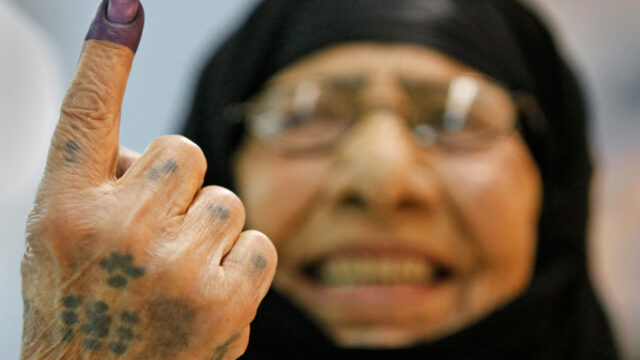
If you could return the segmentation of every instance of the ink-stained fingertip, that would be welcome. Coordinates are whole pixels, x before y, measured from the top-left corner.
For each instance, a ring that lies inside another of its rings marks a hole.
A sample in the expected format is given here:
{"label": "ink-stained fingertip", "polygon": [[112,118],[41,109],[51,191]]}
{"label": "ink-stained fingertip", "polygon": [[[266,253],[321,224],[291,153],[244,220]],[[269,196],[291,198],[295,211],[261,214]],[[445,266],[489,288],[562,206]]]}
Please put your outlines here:
{"label": "ink-stained fingertip", "polygon": [[133,22],[136,18],[138,13],[139,5],[139,0],[109,0],[107,14],[107,19],[112,22],[120,24],[127,24]]}
{"label": "ink-stained fingertip", "polygon": [[142,5],[139,0],[102,0],[95,18],[90,27],[85,40],[101,40],[123,45],[128,47],[135,53],[139,44],[144,24],[144,10]]}

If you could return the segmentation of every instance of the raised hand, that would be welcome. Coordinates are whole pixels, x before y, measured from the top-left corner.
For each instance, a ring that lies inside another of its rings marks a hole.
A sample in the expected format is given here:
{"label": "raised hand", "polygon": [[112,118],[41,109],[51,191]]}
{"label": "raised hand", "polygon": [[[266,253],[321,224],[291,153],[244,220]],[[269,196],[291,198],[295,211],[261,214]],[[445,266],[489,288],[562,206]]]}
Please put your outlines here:
{"label": "raised hand", "polygon": [[51,143],[46,169],[27,226],[27,249],[22,263],[23,293],[25,308],[22,359],[235,359],[243,353],[248,341],[249,325],[272,280],[277,259],[274,247],[264,235],[255,231],[242,232],[245,218],[243,205],[231,191],[215,186],[201,188],[206,167],[204,155],[195,144],[178,135],[159,138],[139,157],[119,148],[118,137],[121,105],[131,65],[142,31],[144,12],[137,0],[104,0],[85,40],[75,77],[65,97],[59,122]]}

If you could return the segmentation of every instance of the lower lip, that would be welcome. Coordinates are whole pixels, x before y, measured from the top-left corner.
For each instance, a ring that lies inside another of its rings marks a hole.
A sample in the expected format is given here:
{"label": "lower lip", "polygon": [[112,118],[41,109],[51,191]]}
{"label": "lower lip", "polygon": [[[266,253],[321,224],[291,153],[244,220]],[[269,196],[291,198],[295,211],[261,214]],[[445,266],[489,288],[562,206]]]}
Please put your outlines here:
{"label": "lower lip", "polygon": [[362,306],[376,306],[399,305],[411,303],[423,303],[428,300],[443,296],[453,291],[454,285],[454,281],[449,279],[428,285],[372,285],[350,286],[326,286],[316,282],[311,282],[305,279],[301,282],[305,292],[317,301],[336,305],[361,307]]}

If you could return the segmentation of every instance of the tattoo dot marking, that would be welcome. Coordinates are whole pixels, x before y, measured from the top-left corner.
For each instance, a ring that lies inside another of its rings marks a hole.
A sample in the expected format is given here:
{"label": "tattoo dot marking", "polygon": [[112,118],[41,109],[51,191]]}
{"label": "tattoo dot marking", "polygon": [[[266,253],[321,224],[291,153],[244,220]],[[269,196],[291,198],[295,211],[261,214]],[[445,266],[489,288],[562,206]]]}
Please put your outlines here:
{"label": "tattoo dot marking", "polygon": [[103,301],[96,301],[88,306],[86,310],[87,323],[84,324],[81,329],[83,333],[88,336],[100,338],[106,337],[109,332],[109,327],[112,320],[111,316],[107,315],[106,312],[109,308]]}
{"label": "tattoo dot marking", "polygon": [[254,255],[253,260],[252,259],[253,264],[256,268],[261,270],[266,268],[267,264],[267,262],[266,258],[259,254],[255,254],[257,255]]}
{"label": "tattoo dot marking", "polygon": [[72,296],[67,296],[63,298],[62,302],[64,307],[72,309],[74,309],[80,306],[82,302],[81,298],[82,297],[70,295]]}
{"label": "tattoo dot marking", "polygon": [[217,218],[221,220],[223,220],[227,219],[230,215],[230,213],[228,209],[222,206],[214,205],[210,205],[208,209],[209,209],[209,212],[213,214]]}
{"label": "tattoo dot marking", "polygon": [[177,172],[179,167],[177,163],[173,160],[167,160],[163,168],[164,172],[167,173],[173,174]]}
{"label": "tattoo dot marking", "polygon": [[123,287],[127,284],[127,279],[120,275],[116,275],[118,276],[113,276],[108,279],[108,284],[112,287],[118,288]]}
{"label": "tattoo dot marking", "polygon": [[136,324],[140,322],[139,316],[131,312],[125,311],[124,311],[120,314],[120,318],[122,322],[129,324]]}
{"label": "tattoo dot marking", "polygon": [[74,334],[73,329],[69,328],[70,327],[66,327],[62,329],[62,340],[66,342],[70,342],[73,338]]}
{"label": "tattoo dot marking", "polygon": [[110,260],[112,259],[108,259],[106,258],[102,260],[101,259],[100,265],[101,267],[110,273],[114,271],[117,266],[118,265]]}
{"label": "tattoo dot marking", "polygon": [[[128,351],[129,343],[135,339],[134,326],[140,322],[140,318],[134,311],[119,311],[116,325],[109,314],[110,308],[105,301],[90,301],[85,305],[82,319],[84,323],[78,329],[83,336],[81,344],[89,351],[96,351],[106,346],[107,350],[116,355],[122,355]],[[75,333],[74,325],[80,321],[80,315],[77,311],[82,302],[81,297],[72,295],[62,298],[63,309],[61,316],[63,326],[60,334],[63,342],[70,342],[74,339]],[[133,260],[131,255],[116,255],[111,257],[122,265],[130,265]]]}
{"label": "tattoo dot marking", "polygon": [[62,298],[62,305],[66,310],[62,312],[61,319],[63,324],[63,328],[61,330],[62,341],[69,342],[73,339],[74,335],[74,331],[73,326],[79,321],[79,317],[76,311],[78,307],[82,304],[82,298],[78,296],[70,295]]}
{"label": "tattoo dot marking", "polygon": [[144,275],[145,271],[144,268],[138,267],[128,267],[124,269],[123,269],[126,274],[134,278],[137,278],[143,275]]}
{"label": "tattoo dot marking", "polygon": [[116,331],[118,337],[123,340],[131,340],[134,338],[134,334],[132,330],[130,328],[126,327],[118,327]]}
{"label": "tattoo dot marking", "polygon": [[84,341],[84,345],[86,349],[91,350],[96,350],[96,349],[100,348],[101,344],[99,340],[95,339],[87,339]]}
{"label": "tattoo dot marking", "polygon": [[120,355],[124,354],[127,350],[128,348],[126,344],[118,342],[111,342],[109,345],[109,349],[114,353]]}
{"label": "tattoo dot marking", "polygon": [[75,312],[71,311],[66,311],[62,313],[62,319],[64,324],[68,326],[75,324],[78,320],[78,316]]}
{"label": "tattoo dot marking", "polygon": [[135,324],[139,323],[140,319],[135,313],[128,311],[122,311],[119,316],[120,322],[116,328],[115,333],[117,340],[109,342],[109,349],[114,353],[120,355],[124,354],[127,351],[130,341],[134,340],[135,336],[132,328]]}
{"label": "tattoo dot marking", "polygon": [[[114,252],[100,261],[100,266],[111,275],[107,280],[108,285],[115,288],[121,288],[127,285],[130,279],[139,278],[145,274],[145,269],[142,267],[136,267],[132,265],[133,261],[133,256],[130,254],[121,254]],[[120,274],[117,273],[119,270]]]}
{"label": "tattoo dot marking", "polygon": [[160,178],[161,174],[161,170],[152,167],[149,171],[148,173],[148,177],[150,180],[155,182],[156,181]]}
{"label": "tattoo dot marking", "polygon": [[101,321],[85,324],[82,329],[83,333],[89,336],[94,336],[98,338],[102,338],[107,336],[109,332],[108,326],[111,321]]}
{"label": "tattoo dot marking", "polygon": [[64,159],[69,162],[75,163],[77,160],[76,156],[78,153],[80,149],[79,145],[74,141],[73,140],[69,140],[65,143],[64,148],[64,153],[65,151]]}
{"label": "tattoo dot marking", "polygon": [[107,304],[102,301],[96,301],[92,303],[87,307],[87,316],[94,316],[94,314],[98,314],[106,312],[109,308]]}
{"label": "tattoo dot marking", "polygon": [[163,174],[174,174],[179,170],[179,165],[173,160],[167,160],[162,167],[151,167],[148,172],[147,177],[152,181],[156,182],[161,178]]}

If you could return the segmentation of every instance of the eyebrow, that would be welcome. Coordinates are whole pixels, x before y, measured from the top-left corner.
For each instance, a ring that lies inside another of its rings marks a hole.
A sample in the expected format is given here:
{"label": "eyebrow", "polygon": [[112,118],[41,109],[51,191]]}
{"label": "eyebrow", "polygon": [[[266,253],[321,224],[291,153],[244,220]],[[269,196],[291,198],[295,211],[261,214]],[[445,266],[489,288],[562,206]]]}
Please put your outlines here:
{"label": "eyebrow", "polygon": [[[419,80],[399,75],[396,78],[400,86],[411,98],[416,99],[424,98],[429,96],[438,95],[447,95],[449,83],[442,83],[435,81],[431,81]],[[370,78],[363,74],[346,76],[318,76],[319,82],[336,91],[347,93],[354,95],[366,88],[370,83]],[[274,87],[279,87],[276,82]],[[291,85],[282,84],[286,87]]]}
{"label": "eyebrow", "polygon": [[[433,96],[434,94],[446,96],[449,88],[449,83],[441,83],[432,81],[418,80],[403,76],[397,76],[397,80],[401,88],[412,98],[423,98],[426,96]],[[364,75],[353,75],[355,76],[341,77],[328,77],[323,80],[324,83],[337,91],[356,93],[362,90],[370,83],[370,79]]]}
{"label": "eyebrow", "polygon": [[346,92],[357,92],[364,88],[368,85],[369,81],[368,77],[361,75],[353,75],[355,76],[341,77],[332,77],[326,78],[323,82],[334,90]]}

